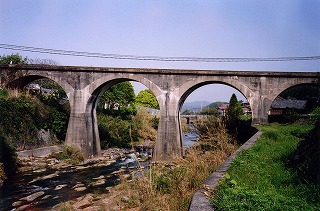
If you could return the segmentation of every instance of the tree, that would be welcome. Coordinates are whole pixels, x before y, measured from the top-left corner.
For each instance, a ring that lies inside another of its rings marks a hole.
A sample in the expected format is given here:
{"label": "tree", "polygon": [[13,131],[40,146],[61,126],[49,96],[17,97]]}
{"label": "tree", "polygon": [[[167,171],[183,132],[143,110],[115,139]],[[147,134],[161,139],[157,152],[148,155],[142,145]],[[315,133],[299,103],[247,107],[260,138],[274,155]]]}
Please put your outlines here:
{"label": "tree", "polygon": [[44,59],[36,58],[34,59],[29,59],[27,60],[28,64],[37,64],[50,65],[55,66],[60,64],[54,60],[50,59]]}
{"label": "tree", "polygon": [[140,91],[136,97],[136,105],[137,105],[150,108],[159,109],[159,105],[157,100],[155,96],[152,92],[151,90],[147,89]]}
{"label": "tree", "polygon": [[121,115],[121,117],[125,119],[130,117],[128,116],[136,114],[134,89],[133,87],[129,81],[125,81],[127,82],[122,82],[114,85],[101,96],[99,104],[99,111],[101,111],[106,114],[116,116]]}
{"label": "tree", "polygon": [[239,119],[241,114],[242,114],[242,107],[240,103],[237,99],[236,95],[233,93],[231,97],[229,102],[229,106],[227,110],[227,115],[232,118]]}
{"label": "tree", "polygon": [[28,59],[27,57],[23,57],[17,53],[16,54],[6,55],[0,56],[0,65],[9,64],[27,64]]}
{"label": "tree", "polygon": [[217,116],[218,114],[218,110],[216,108],[207,106],[203,108],[200,112],[200,114],[205,115],[210,115]]}
{"label": "tree", "polygon": [[240,103],[237,99],[236,95],[233,93],[231,97],[229,102],[229,106],[226,111],[226,126],[230,133],[236,133],[239,120],[240,120],[240,116],[242,113],[242,107]]}

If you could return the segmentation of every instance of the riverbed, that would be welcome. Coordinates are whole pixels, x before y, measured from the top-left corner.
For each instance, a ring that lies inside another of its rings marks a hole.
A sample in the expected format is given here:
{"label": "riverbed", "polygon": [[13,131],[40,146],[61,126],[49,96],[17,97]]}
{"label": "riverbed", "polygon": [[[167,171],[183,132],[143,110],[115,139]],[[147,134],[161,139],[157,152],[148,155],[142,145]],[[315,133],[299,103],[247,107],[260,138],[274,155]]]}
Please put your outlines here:
{"label": "riverbed", "polygon": [[[29,210],[45,210],[65,201],[73,200],[88,193],[101,194],[109,192],[110,187],[117,185],[120,181],[120,177],[130,179],[135,176],[139,170],[143,170],[148,169],[149,161],[138,161],[142,158],[150,157],[150,151],[147,150],[136,153],[127,153],[123,156],[119,157],[115,160],[106,159],[92,160],[80,165],[61,165],[61,162],[56,160],[49,160],[50,168],[40,168],[35,166],[29,170],[19,173],[10,181],[5,184],[0,190],[0,210],[14,210],[18,209]],[[197,134],[190,132],[182,134],[184,137],[183,146],[187,148],[193,145],[198,139]],[[55,169],[54,165],[58,165]]]}

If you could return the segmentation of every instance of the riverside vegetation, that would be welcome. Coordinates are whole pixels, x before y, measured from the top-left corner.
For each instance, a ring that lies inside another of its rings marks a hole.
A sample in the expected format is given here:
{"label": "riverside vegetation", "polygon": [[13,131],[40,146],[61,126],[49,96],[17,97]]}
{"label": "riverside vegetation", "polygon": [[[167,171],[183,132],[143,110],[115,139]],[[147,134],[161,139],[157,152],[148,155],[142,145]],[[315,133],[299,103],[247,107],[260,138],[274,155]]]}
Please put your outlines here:
{"label": "riverside vegetation", "polygon": [[[320,210],[320,188],[319,183],[320,173],[319,159],[320,155],[319,144],[319,139],[320,121],[316,125],[314,120],[310,121],[300,120],[298,122],[288,125],[281,125],[277,123],[260,127],[263,133],[254,146],[250,149],[241,153],[232,163],[224,179],[220,183],[212,202],[216,210]],[[320,115],[319,108],[314,111],[313,116]]]}
{"label": "riverside vegetation", "polygon": [[[87,209],[93,208],[103,210],[115,210],[119,209],[130,210],[187,210],[194,192],[201,187],[208,176],[233,152],[237,149],[236,139],[227,132],[225,124],[221,119],[215,117],[213,118],[205,118],[195,124],[195,126],[200,133],[200,141],[185,151],[185,158],[178,159],[172,163],[158,163],[150,164],[149,170],[142,171],[140,176],[130,180],[123,179],[119,185],[113,188],[113,191],[108,194],[102,194],[98,196],[91,195],[92,199],[90,205]],[[63,210],[74,210],[78,201],[70,201],[65,203],[60,204],[57,208]],[[113,202],[110,202],[109,198],[112,198]]]}

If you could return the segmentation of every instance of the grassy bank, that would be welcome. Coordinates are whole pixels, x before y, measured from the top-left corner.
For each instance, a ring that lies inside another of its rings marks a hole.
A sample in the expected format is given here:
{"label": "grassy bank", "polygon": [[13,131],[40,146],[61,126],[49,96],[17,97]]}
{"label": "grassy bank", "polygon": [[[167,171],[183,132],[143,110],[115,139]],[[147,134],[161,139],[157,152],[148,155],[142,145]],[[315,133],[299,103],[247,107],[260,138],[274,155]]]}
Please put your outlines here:
{"label": "grassy bank", "polygon": [[300,124],[284,125],[275,124],[261,127],[263,134],[256,144],[250,149],[241,153],[233,162],[224,181],[222,181],[212,200],[216,210],[320,210],[320,187],[315,185],[305,183],[298,175],[296,171],[285,166],[288,158],[295,150],[302,136],[312,129],[312,124]]}

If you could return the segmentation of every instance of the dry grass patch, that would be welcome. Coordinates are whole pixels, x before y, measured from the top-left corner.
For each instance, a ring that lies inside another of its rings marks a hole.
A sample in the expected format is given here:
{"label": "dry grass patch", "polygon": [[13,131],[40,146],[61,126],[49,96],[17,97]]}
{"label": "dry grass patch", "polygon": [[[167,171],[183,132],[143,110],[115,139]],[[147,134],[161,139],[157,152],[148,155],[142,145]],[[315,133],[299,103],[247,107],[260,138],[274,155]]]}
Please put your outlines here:
{"label": "dry grass patch", "polygon": [[125,201],[121,201],[121,206],[129,210],[131,209],[146,210],[187,210],[193,195],[203,184],[206,179],[236,148],[229,147],[227,151],[222,150],[206,151],[195,149],[189,149],[185,158],[173,163],[161,163],[153,164],[149,171],[145,172],[144,176],[137,178],[133,181],[125,181],[118,187],[122,194],[128,197],[129,200]]}
{"label": "dry grass patch", "polygon": [[[130,210],[187,210],[193,195],[203,184],[208,177],[230,154],[236,150],[235,141],[227,134],[223,124],[218,119],[209,119],[201,121],[201,125],[208,129],[205,130],[206,135],[199,135],[202,139],[193,147],[187,150],[185,158],[172,163],[159,163],[153,164],[147,172],[141,177],[137,178],[133,181],[126,181],[118,186],[119,191],[129,199],[121,202],[121,207]],[[215,125],[215,127],[206,127],[205,124]]]}

